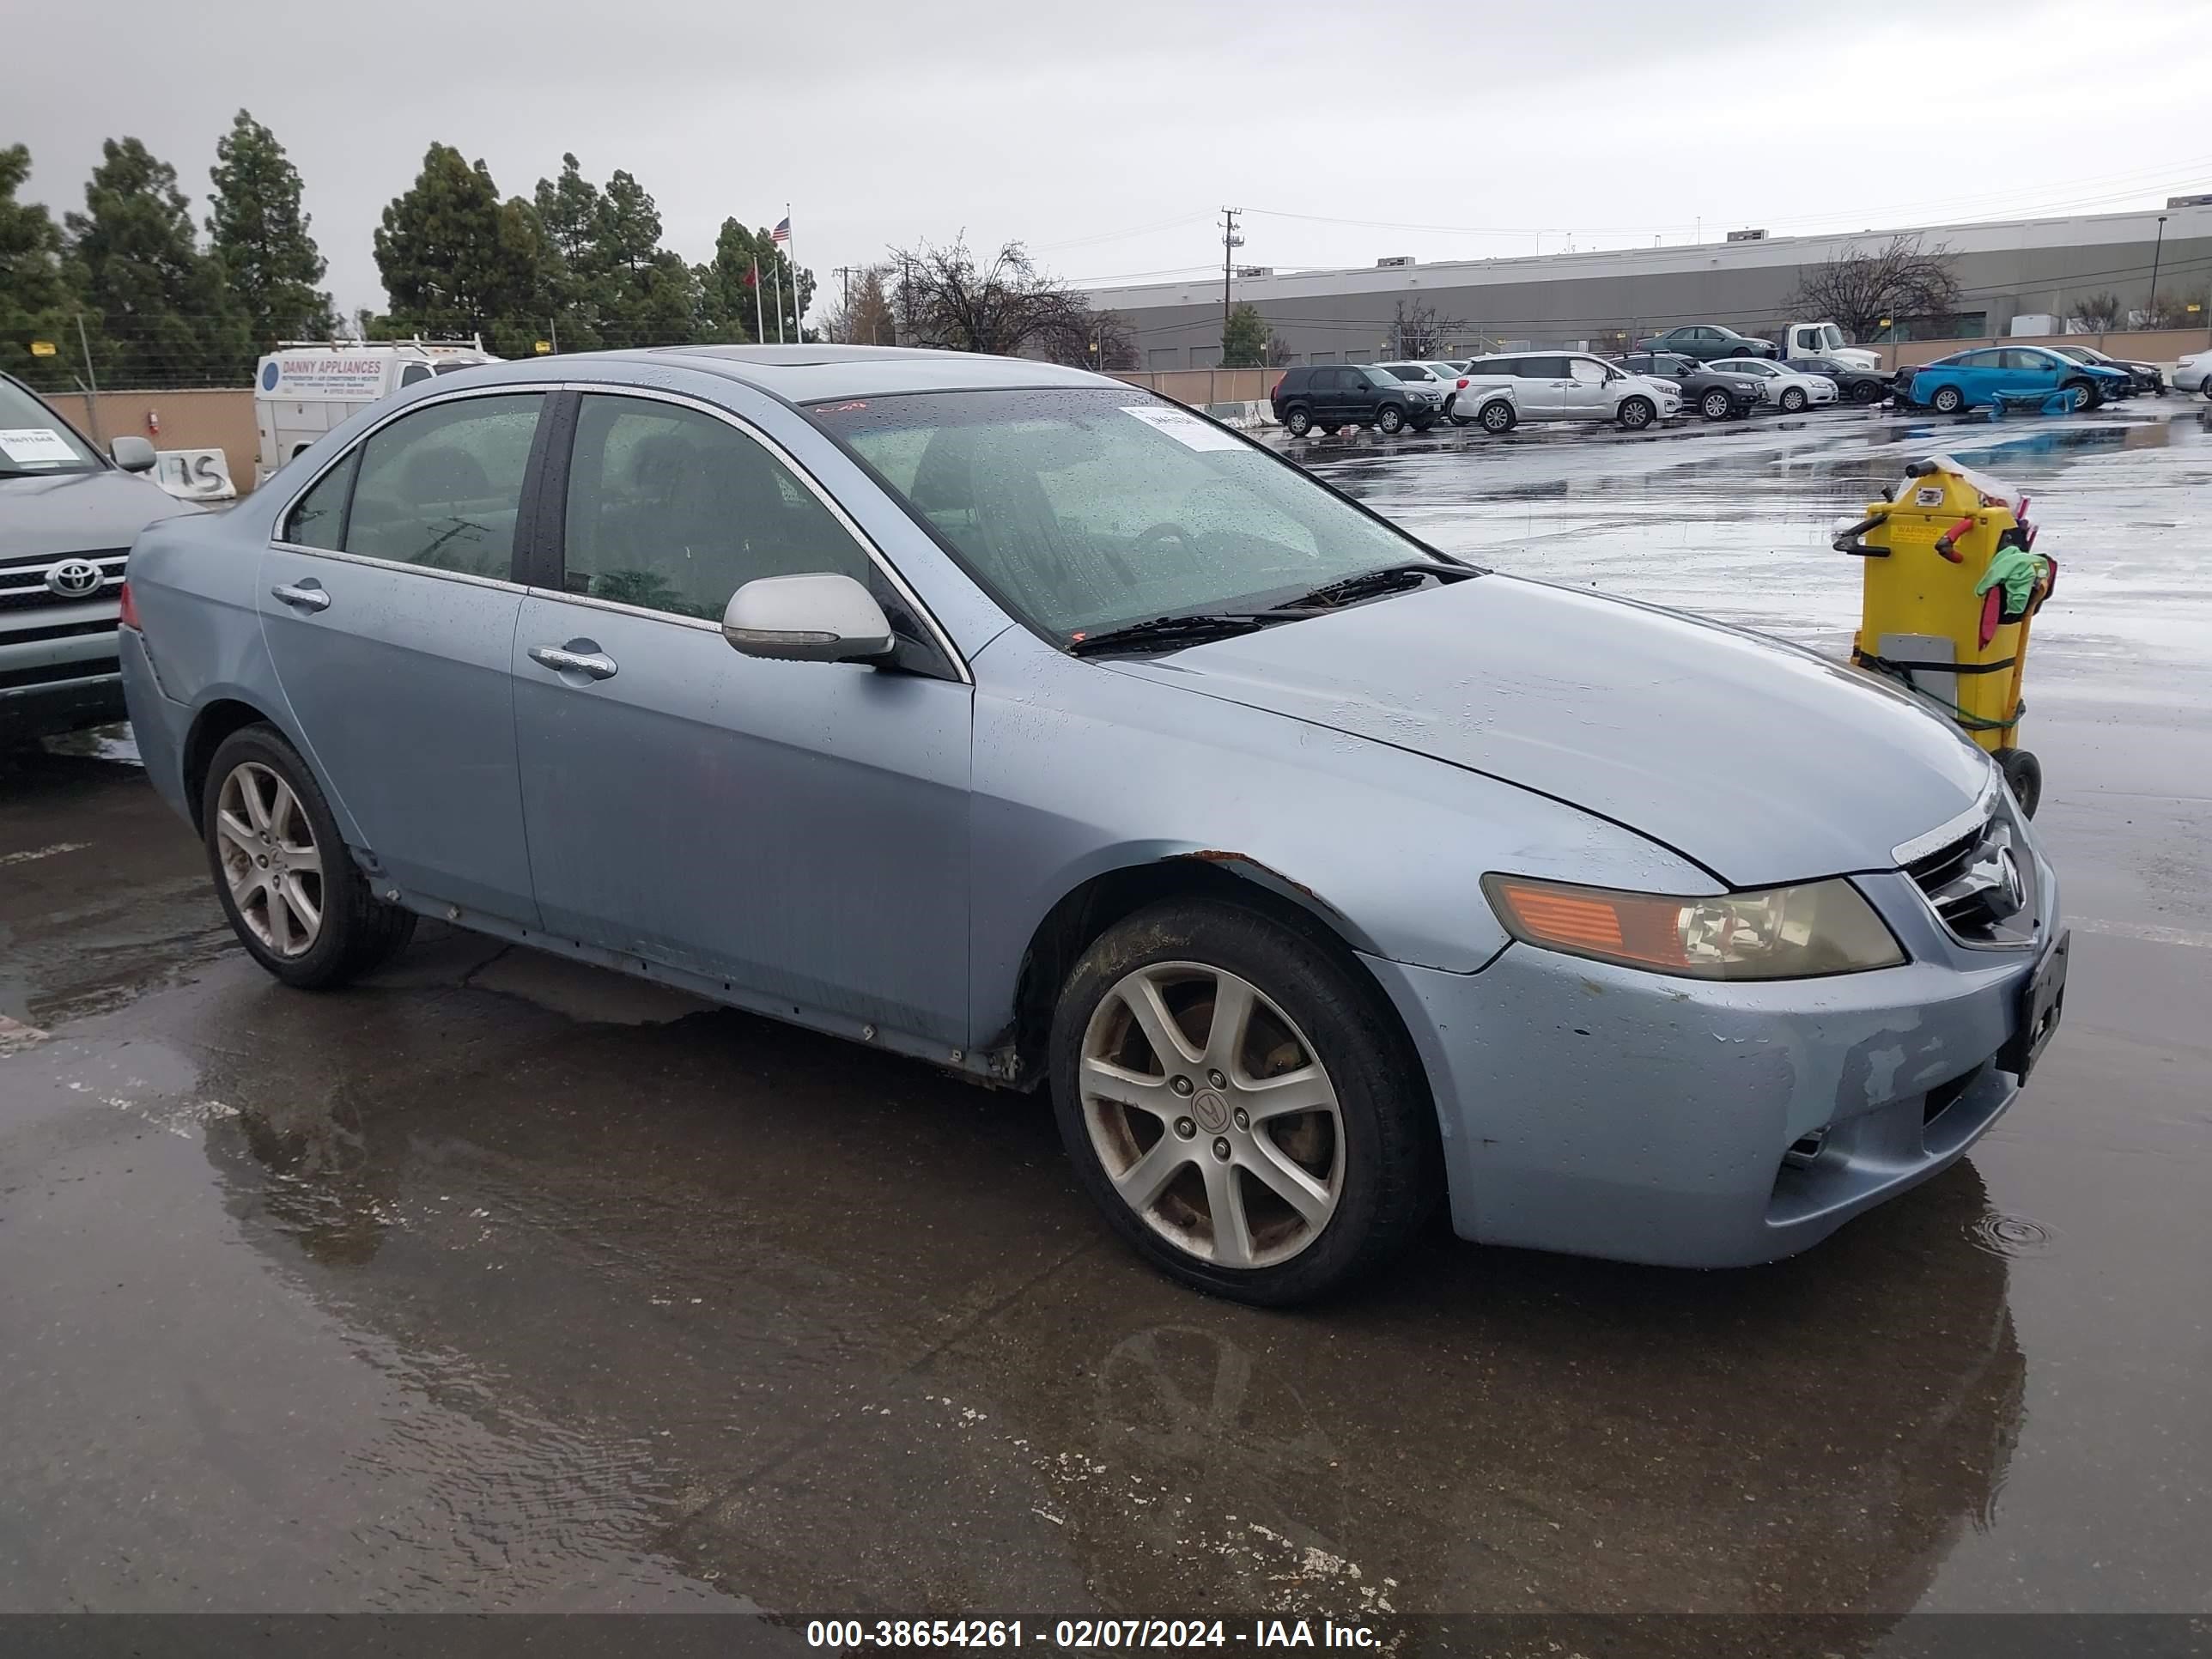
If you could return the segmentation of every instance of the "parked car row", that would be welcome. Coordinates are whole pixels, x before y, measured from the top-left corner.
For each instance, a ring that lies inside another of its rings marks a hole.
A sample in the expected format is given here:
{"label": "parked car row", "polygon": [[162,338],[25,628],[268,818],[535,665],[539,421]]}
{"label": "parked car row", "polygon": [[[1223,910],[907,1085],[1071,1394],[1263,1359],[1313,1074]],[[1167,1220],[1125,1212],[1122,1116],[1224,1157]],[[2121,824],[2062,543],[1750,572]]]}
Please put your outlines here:
{"label": "parked car row", "polygon": [[1366,366],[1309,365],[1289,368],[1270,393],[1274,416],[1294,437],[1353,425],[1393,434],[1408,426],[1424,431],[1441,418],[1504,434],[1523,421],[1604,421],[1633,432],[1680,413],[1681,393],[1671,382],[1632,373],[1589,353],[1548,352],[1488,356],[1460,361],[1410,361]]}

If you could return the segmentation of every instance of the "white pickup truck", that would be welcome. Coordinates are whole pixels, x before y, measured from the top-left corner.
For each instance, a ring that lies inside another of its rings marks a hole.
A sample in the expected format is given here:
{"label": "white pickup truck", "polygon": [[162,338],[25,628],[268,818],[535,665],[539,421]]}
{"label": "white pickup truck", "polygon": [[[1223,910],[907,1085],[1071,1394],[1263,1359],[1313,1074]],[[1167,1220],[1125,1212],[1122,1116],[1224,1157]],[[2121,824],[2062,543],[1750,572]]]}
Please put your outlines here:
{"label": "white pickup truck", "polygon": [[1869,349],[1850,345],[1848,336],[1835,322],[1792,322],[1765,332],[1761,337],[1780,346],[1783,361],[1814,357],[1826,358],[1849,368],[1873,370],[1881,368],[1880,356]]}

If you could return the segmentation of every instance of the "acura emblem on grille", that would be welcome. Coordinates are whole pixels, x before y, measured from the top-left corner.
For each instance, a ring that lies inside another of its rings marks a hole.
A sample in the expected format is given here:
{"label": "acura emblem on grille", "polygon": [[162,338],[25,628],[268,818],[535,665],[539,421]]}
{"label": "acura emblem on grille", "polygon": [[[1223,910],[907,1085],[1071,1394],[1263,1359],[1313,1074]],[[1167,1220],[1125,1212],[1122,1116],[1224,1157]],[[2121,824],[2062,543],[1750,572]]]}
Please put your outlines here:
{"label": "acura emblem on grille", "polygon": [[1997,855],[1998,872],[2012,913],[2016,914],[2026,903],[2026,889],[2024,878],[2014,854],[2009,847],[2000,848]]}
{"label": "acura emblem on grille", "polygon": [[65,598],[81,598],[96,592],[105,579],[101,568],[92,561],[81,558],[70,558],[60,562],[46,570],[44,580],[50,591],[57,596]]}

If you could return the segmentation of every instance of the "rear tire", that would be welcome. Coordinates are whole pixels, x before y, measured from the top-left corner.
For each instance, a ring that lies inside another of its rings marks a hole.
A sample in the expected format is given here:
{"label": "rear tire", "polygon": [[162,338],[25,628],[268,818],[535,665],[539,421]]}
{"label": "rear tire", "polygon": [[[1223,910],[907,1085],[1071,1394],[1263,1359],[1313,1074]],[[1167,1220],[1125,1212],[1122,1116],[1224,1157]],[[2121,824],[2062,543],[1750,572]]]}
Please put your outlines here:
{"label": "rear tire", "polygon": [[2039,762],[2032,752],[2015,749],[1996,750],[1994,757],[2025,816],[2033,817],[2039,802],[2042,785],[2042,775]]}
{"label": "rear tire", "polygon": [[1947,415],[1956,414],[1964,405],[1963,393],[1957,387],[1946,386],[1935,392],[1929,400],[1929,405],[1936,413]]}
{"label": "rear tire", "polygon": [[[1079,1182],[1122,1239],[1161,1271],[1197,1289],[1257,1305],[1282,1307],[1337,1291],[1389,1262],[1413,1238],[1442,1190],[1435,1112],[1418,1058],[1371,987],[1325,944],[1260,914],[1211,900],[1172,900],[1147,908],[1109,928],[1077,962],[1053,1014],[1049,1071],[1058,1127]],[[1261,1108],[1266,1083],[1282,1077],[1322,1105],[1269,1117]],[[1239,984],[1251,994],[1247,1018],[1217,1048],[1214,1012]],[[1167,1054],[1152,1037],[1140,1004],[1165,1012],[1187,1054]]]}
{"label": "rear tire", "polygon": [[1656,408],[1650,399],[1639,396],[1633,396],[1623,400],[1616,413],[1617,422],[1624,430],[1638,431],[1649,426],[1656,416]]}
{"label": "rear tire", "polygon": [[1375,428],[1386,435],[1395,435],[1401,430],[1406,423],[1404,411],[1396,404],[1384,404],[1378,410],[1374,421]]}
{"label": "rear tire", "polygon": [[1425,432],[1432,428],[1436,423],[1436,417],[1431,416],[1419,416],[1412,418],[1409,423],[1413,430],[1418,433]]}
{"label": "rear tire", "polygon": [[1509,403],[1501,398],[1487,404],[1480,410],[1479,418],[1486,431],[1494,436],[1511,431],[1517,423],[1517,410]]}
{"label": "rear tire", "polygon": [[1304,437],[1313,427],[1313,420],[1310,411],[1303,405],[1294,405],[1285,413],[1284,421],[1285,428],[1292,437]]}
{"label": "rear tire", "polygon": [[234,732],[215,750],[202,792],[201,823],[218,900],[241,943],[268,973],[296,989],[320,989],[341,985],[380,964],[409,942],[416,921],[412,912],[378,901],[343,842],[322,790],[299,754],[275,726],[259,722]]}

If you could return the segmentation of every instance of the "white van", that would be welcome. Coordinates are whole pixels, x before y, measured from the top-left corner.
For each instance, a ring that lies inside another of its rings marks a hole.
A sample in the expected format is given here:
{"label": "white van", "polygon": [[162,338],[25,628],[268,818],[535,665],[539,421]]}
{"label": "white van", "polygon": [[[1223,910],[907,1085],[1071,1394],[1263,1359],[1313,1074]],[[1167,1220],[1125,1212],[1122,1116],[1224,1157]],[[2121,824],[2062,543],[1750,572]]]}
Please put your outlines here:
{"label": "white van", "polygon": [[1520,419],[1529,421],[1610,421],[1633,431],[1679,415],[1682,399],[1675,382],[1629,374],[1588,353],[1565,350],[1491,355],[1469,360],[1467,374],[1477,386],[1493,381],[1511,385]]}
{"label": "white van", "polygon": [[483,349],[480,338],[462,343],[416,340],[386,342],[286,342],[258,362],[255,386],[258,447],[256,486],[322,435],[372,403],[424,379],[501,360]]}

